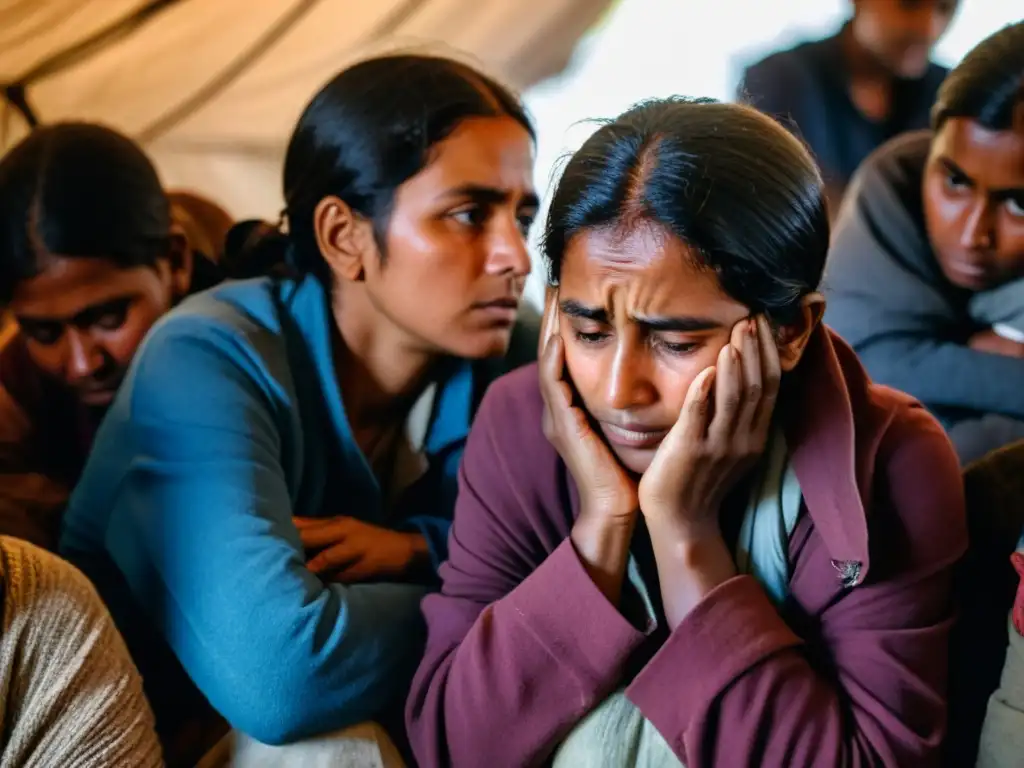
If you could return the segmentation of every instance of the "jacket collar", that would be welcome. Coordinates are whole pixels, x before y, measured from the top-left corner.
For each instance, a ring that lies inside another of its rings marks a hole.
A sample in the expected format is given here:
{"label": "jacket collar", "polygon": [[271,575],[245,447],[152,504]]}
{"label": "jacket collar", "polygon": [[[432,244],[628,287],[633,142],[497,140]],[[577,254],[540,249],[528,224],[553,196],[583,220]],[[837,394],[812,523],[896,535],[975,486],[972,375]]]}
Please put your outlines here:
{"label": "jacket collar", "polygon": [[892,411],[877,404],[872,397],[871,383],[852,350],[826,327],[820,326],[813,334],[797,371],[788,385],[783,404],[799,404],[790,409],[785,428],[793,468],[801,485],[806,508],[845,584],[850,587],[862,583],[870,568],[867,516],[876,460],[881,440],[892,418]]}

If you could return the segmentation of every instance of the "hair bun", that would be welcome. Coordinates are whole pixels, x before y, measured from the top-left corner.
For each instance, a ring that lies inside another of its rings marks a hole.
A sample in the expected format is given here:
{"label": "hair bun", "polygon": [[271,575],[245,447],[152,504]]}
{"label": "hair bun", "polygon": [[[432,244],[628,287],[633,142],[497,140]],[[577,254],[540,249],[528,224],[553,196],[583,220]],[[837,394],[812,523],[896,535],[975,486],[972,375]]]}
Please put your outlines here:
{"label": "hair bun", "polygon": [[235,279],[240,279],[264,276],[280,276],[288,272],[288,262],[289,238],[277,227],[265,221],[259,220],[245,220],[234,225],[226,235],[224,254],[221,260],[221,265],[227,277]]}

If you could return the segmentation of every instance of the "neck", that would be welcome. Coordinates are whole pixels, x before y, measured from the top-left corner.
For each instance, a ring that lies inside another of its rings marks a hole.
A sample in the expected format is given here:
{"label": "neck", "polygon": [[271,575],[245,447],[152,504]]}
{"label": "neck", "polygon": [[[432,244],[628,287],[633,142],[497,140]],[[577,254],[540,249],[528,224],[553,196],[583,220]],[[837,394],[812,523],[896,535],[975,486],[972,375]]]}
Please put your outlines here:
{"label": "neck", "polygon": [[360,286],[347,286],[343,301],[336,291],[332,300],[332,312],[340,337],[336,337],[334,354],[339,385],[348,418],[354,428],[393,423],[404,418],[408,410],[427,384],[437,356],[416,347],[407,334],[397,327],[374,307]]}
{"label": "neck", "polygon": [[892,92],[895,78],[890,70],[868,49],[857,40],[852,23],[844,31],[842,42],[848,75],[848,86],[851,98],[856,107],[871,120],[880,121],[885,119],[891,110]]}
{"label": "neck", "polygon": [[850,22],[843,31],[842,38],[842,48],[848,71],[851,80],[879,83],[891,83],[894,79],[892,72],[865,46],[857,39],[854,28],[855,22]]}

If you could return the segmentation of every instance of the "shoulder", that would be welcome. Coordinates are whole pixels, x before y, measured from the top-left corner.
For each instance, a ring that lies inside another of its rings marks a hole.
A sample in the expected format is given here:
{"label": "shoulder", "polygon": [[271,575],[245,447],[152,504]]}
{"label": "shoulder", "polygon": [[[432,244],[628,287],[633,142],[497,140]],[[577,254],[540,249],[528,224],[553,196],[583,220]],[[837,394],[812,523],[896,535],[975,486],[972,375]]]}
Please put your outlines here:
{"label": "shoulder", "polygon": [[[825,45],[827,41],[804,41],[787,49],[774,52],[747,67],[745,73],[748,78],[754,78],[764,81],[780,77],[789,80],[795,77],[801,77],[813,70],[821,48]],[[782,87],[788,84],[781,82],[777,84]]]}
{"label": "shoulder", "polygon": [[892,512],[886,524],[895,523],[907,535],[914,534],[907,542],[913,548],[943,547],[962,548],[966,540],[963,489],[959,460],[950,440],[937,420],[914,398],[902,392],[871,381],[853,350],[840,339],[833,337],[833,345],[841,368],[853,414],[856,446],[858,483],[869,508],[881,499]]}
{"label": "shoulder", "polygon": [[241,420],[253,420],[253,407],[269,412],[275,402],[288,398],[293,386],[288,341],[271,282],[258,280],[230,284],[191,297],[162,319],[153,328],[141,346],[106,422],[133,423],[148,416],[160,420],[166,430],[202,425],[243,426]]}
{"label": "shoulder", "polygon": [[274,282],[259,279],[231,283],[192,296],[158,321],[140,348],[133,366],[132,379],[147,378],[156,370],[177,380],[238,367],[251,371],[272,365],[285,355],[285,332]]}
{"label": "shoulder", "polygon": [[929,560],[959,557],[966,548],[967,534],[964,492],[959,459],[947,435],[937,420],[917,401],[905,394],[889,388],[872,384],[870,390],[872,401],[878,411],[888,414],[887,422],[880,435],[875,463],[875,479],[884,483],[887,497],[911,548],[919,556]]}
{"label": "shoulder", "polygon": [[482,401],[471,431],[492,436],[505,445],[501,446],[503,452],[518,450],[509,443],[521,446],[533,442],[546,441],[542,429],[543,399],[540,391],[537,364],[534,362],[501,376],[489,387]]}
{"label": "shoulder", "polygon": [[920,130],[907,133],[890,140],[871,153],[864,161],[852,179],[849,194],[867,196],[875,194],[881,189],[894,190],[901,197],[919,198],[921,179],[930,149],[932,135],[930,130]]}
{"label": "shoulder", "polygon": [[6,631],[12,629],[11,619],[17,614],[32,622],[48,621],[58,623],[65,621],[102,620],[106,619],[103,605],[91,582],[73,565],[51,553],[26,541],[6,536],[0,536],[0,582],[3,592],[4,626]]}
{"label": "shoulder", "polygon": [[467,473],[480,477],[490,478],[490,482],[509,487],[518,487],[517,496],[528,492],[548,499],[554,491],[552,484],[557,482],[557,468],[561,466],[558,455],[543,433],[543,417],[544,403],[540,390],[537,363],[519,368],[501,377],[487,390],[470,431],[464,458]]}
{"label": "shoulder", "polygon": [[[847,290],[847,283],[859,285],[861,280],[878,278],[877,270],[894,261],[919,270],[931,261],[931,250],[924,227],[921,194],[921,181],[931,141],[930,131],[919,131],[904,135],[884,144],[867,158],[853,176],[834,226],[826,274],[830,294]],[[879,295],[883,297],[893,292],[889,286],[881,285]]]}

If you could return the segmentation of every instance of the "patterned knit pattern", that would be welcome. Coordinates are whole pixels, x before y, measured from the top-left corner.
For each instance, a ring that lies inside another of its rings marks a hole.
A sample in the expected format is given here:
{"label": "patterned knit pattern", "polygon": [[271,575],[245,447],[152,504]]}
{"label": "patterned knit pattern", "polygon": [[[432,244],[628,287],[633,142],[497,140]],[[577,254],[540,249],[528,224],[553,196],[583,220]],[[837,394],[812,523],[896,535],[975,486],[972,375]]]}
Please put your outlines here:
{"label": "patterned knit pattern", "polygon": [[2,598],[2,634],[0,638],[0,768],[59,768],[155,767],[164,765],[151,711],[145,698],[140,677],[106,609],[89,581],[70,564],[22,540],[0,536],[0,585]]}

